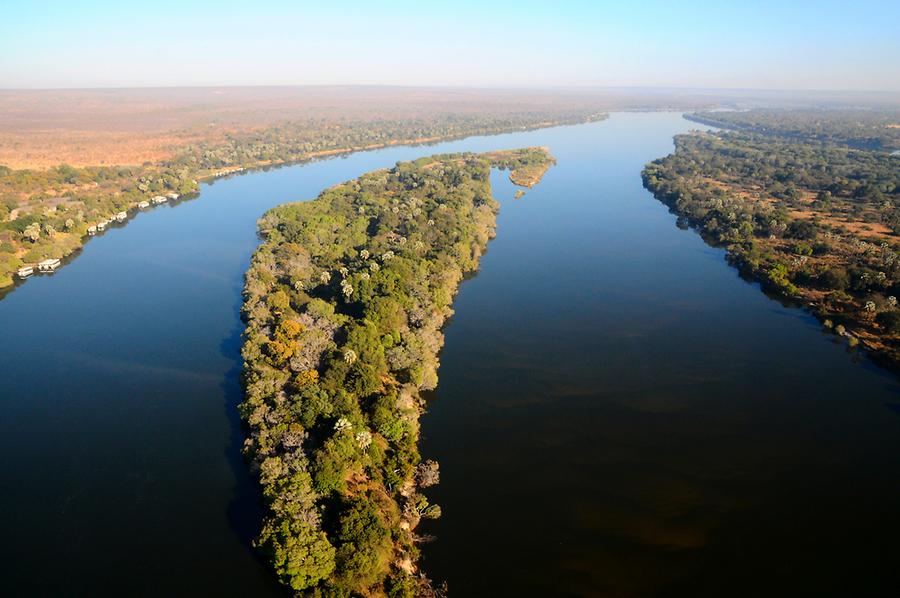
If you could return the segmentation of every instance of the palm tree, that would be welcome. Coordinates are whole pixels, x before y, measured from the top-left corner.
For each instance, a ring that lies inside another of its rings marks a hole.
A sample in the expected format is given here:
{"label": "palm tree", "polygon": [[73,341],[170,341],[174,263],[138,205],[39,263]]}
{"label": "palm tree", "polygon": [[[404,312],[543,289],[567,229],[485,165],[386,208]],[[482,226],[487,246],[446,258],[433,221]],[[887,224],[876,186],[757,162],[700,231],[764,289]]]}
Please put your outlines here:
{"label": "palm tree", "polygon": [[40,226],[37,222],[29,225],[25,228],[23,232],[25,237],[33,243],[37,242],[40,237]]}
{"label": "palm tree", "polygon": [[356,434],[355,438],[360,448],[364,449],[368,448],[371,444],[372,440],[372,436],[370,432],[366,430],[364,430]]}

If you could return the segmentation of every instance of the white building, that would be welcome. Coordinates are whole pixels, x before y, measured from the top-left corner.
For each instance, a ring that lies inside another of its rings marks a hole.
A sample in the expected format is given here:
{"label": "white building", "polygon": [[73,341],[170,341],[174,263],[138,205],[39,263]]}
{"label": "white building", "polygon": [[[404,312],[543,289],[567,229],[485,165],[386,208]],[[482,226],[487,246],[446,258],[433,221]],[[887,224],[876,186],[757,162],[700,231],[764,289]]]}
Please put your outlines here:
{"label": "white building", "polygon": [[54,258],[48,259],[42,261],[37,264],[38,270],[42,272],[51,272],[57,269],[61,263],[60,259]]}

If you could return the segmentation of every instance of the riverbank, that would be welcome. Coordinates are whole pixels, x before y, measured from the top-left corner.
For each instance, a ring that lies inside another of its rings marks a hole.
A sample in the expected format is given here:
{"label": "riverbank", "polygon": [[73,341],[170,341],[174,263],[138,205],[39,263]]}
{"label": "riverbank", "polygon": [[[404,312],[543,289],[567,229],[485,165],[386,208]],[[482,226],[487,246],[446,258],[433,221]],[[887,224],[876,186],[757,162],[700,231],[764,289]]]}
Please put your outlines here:
{"label": "riverbank", "polygon": [[440,517],[440,507],[430,504],[422,490],[439,482],[439,466],[419,457],[419,420],[424,404],[420,392],[436,388],[443,325],[453,312],[450,305],[465,274],[475,271],[495,228],[499,204],[491,197],[490,168],[508,168],[511,180],[523,180],[519,170],[526,169],[532,186],[554,161],[544,148],[480,154],[452,154],[420,159],[366,175],[325,191],[317,200],[278,207],[260,219],[260,233],[266,241],[256,252],[246,278],[243,312],[247,324],[243,349],[245,400],[239,409],[250,432],[244,450],[261,482],[267,513],[257,542],[283,583],[298,591],[313,589],[370,595],[427,596],[439,593],[418,569],[415,529],[422,518]]}
{"label": "riverbank", "polygon": [[642,174],[644,185],[686,223],[698,230],[707,243],[726,249],[729,261],[747,278],[809,310],[851,347],[863,346],[897,369],[900,364],[900,312],[897,297],[900,293],[900,228],[893,202],[898,199],[897,159],[878,151],[865,151],[847,148],[849,141],[827,145],[811,141],[783,140],[775,132],[765,136],[743,133],[693,134],[676,137],[676,152],[647,165]]}
{"label": "riverbank", "polygon": [[317,128],[285,125],[275,129],[229,139],[221,144],[190,147],[175,159],[152,166],[77,168],[63,166],[45,171],[13,170],[0,166],[0,265],[0,290],[26,280],[29,275],[17,276],[18,271],[48,259],[64,259],[73,255],[90,237],[101,234],[111,222],[125,222],[142,210],[175,198],[196,195],[200,182],[258,169],[306,162],[317,159],[402,145],[427,144],[458,139],[474,135],[490,135],[601,120],[608,116],[604,113],[584,111],[548,118],[545,113],[513,117],[470,116],[460,121],[451,117],[437,118],[430,122],[379,121]]}

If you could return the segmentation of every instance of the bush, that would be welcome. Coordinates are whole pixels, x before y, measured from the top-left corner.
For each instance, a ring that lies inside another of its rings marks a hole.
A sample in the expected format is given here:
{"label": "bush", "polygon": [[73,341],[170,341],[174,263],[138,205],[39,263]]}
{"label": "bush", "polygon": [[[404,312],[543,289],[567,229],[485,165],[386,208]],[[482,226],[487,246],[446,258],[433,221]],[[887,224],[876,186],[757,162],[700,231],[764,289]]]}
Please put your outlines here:
{"label": "bush", "polygon": [[881,327],[887,332],[891,334],[900,334],[900,311],[887,311],[878,314],[875,319]]}
{"label": "bush", "polygon": [[789,225],[786,232],[786,235],[791,238],[803,240],[815,239],[818,231],[818,226],[813,222],[809,220],[794,220]]}
{"label": "bush", "polygon": [[850,277],[846,270],[842,268],[830,268],[823,273],[820,277],[821,284],[830,289],[843,291],[850,287]]}

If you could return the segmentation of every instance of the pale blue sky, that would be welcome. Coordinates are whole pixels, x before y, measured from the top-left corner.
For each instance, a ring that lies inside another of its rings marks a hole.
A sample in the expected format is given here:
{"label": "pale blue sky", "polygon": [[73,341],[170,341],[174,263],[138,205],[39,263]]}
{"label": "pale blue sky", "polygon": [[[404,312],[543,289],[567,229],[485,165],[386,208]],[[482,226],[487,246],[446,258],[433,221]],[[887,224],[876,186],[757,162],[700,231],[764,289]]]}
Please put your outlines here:
{"label": "pale blue sky", "polygon": [[179,2],[168,0],[86,0],[76,1],[5,0],[0,11],[0,87],[98,87],[178,85],[358,84],[481,86],[633,86],[812,89],[900,90],[900,0],[810,1],[805,0],[589,2],[473,1],[334,1]]}

